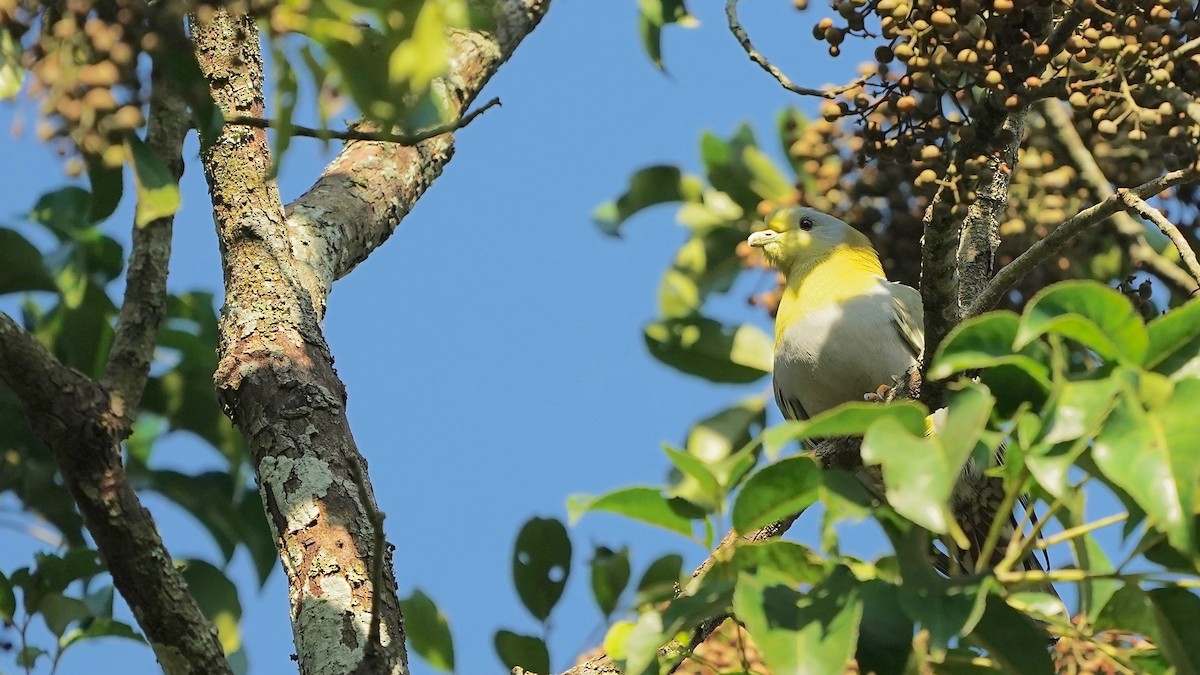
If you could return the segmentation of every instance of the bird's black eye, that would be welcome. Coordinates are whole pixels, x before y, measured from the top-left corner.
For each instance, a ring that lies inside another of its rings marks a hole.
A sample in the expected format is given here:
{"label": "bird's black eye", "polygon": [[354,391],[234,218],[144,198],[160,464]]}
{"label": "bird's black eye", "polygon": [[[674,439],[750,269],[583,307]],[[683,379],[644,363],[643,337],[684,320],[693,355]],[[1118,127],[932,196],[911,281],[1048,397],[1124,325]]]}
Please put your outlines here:
{"label": "bird's black eye", "polygon": [[800,220],[800,228],[803,230],[808,231],[812,229],[814,225],[814,221],[809,217],[805,217]]}

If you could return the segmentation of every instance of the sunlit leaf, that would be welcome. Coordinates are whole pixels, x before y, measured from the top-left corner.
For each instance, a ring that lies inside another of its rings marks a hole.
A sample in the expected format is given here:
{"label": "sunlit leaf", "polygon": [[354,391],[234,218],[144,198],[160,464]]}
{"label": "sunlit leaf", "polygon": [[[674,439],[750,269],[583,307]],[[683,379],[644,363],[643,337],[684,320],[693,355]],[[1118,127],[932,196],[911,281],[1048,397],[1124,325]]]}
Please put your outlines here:
{"label": "sunlit leaf", "polygon": [[774,672],[787,673],[839,674],[844,672],[855,651],[863,605],[858,593],[858,582],[846,567],[838,567],[824,580],[807,593],[799,591],[770,573],[740,574],[734,596],[734,609],[762,652],[764,659]]}
{"label": "sunlit leaf", "polygon": [[1043,334],[1052,333],[1071,339],[1107,358],[1113,358],[1140,365],[1145,357],[1148,347],[1148,335],[1146,327],[1128,299],[1119,292],[1093,281],[1064,281],[1049,287],[1038,293],[1029,301],[1021,318],[1015,342],[1016,348],[1021,348]]}
{"label": "sunlit leaf", "polygon": [[1148,324],[1149,346],[1146,357],[1146,367],[1160,373],[1167,374],[1176,379],[1184,377],[1200,377],[1200,330],[1196,330],[1200,323],[1200,298],[1178,307],[1155,319]]}
{"label": "sunlit leaf", "polygon": [[687,536],[692,535],[692,523],[690,519],[678,513],[659,489],[647,487],[633,487],[615,491],[599,497],[594,497],[583,495],[574,495],[567,501],[571,521],[575,522],[585,513],[591,511],[604,511],[621,514]]}
{"label": "sunlit leaf", "polygon": [[1045,389],[1049,389],[1049,367],[1045,362],[1044,349],[1039,345],[1030,345],[1018,351],[1014,346],[1020,319],[1012,312],[998,311],[987,313],[964,322],[955,327],[941,343],[928,376],[933,379],[943,379],[955,373],[1005,364],[1019,368]]}
{"label": "sunlit leaf", "polygon": [[738,494],[732,510],[733,529],[744,534],[773,522],[800,512],[816,501],[818,495],[817,489],[821,483],[821,469],[810,456],[797,456],[778,461],[765,467],[750,476]]}
{"label": "sunlit leaf", "polygon": [[661,71],[665,69],[662,56],[661,37],[662,29],[665,25],[677,23],[682,26],[690,27],[698,24],[688,13],[683,0],[639,0],[639,31],[644,49],[651,60]]}
{"label": "sunlit leaf", "polygon": [[593,220],[603,233],[615,236],[620,234],[622,224],[629,218],[644,209],[661,203],[698,200],[703,192],[703,184],[697,177],[684,173],[676,166],[656,165],[643,168],[633,174],[624,193],[615,200],[601,205],[593,212]]}
{"label": "sunlit leaf", "polygon": [[139,227],[144,226],[157,219],[172,216],[179,208],[181,203],[179,186],[175,178],[144,142],[132,134],[126,142],[134,173],[137,196],[135,222]]}
{"label": "sunlit leaf", "polygon": [[432,599],[419,590],[415,590],[408,598],[400,600],[400,606],[404,621],[405,634],[411,648],[425,660],[433,669],[450,672],[454,670],[454,653],[453,642],[448,621]]}
{"label": "sunlit leaf", "polygon": [[771,371],[773,362],[773,340],[756,326],[747,323],[733,328],[701,315],[649,323],[644,328],[645,342],[651,354],[658,360],[683,372],[716,382],[745,383],[756,381]]}

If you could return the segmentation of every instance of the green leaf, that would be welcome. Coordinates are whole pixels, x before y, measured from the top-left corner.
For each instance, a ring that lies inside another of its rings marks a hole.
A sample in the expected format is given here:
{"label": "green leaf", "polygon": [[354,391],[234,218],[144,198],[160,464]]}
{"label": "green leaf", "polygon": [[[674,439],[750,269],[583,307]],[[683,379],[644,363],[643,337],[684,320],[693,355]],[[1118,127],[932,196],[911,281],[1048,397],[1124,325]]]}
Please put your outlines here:
{"label": "green leaf", "polygon": [[816,501],[821,480],[821,469],[810,456],[795,456],[769,465],[750,476],[740,491],[734,504],[732,512],[733,528],[740,533],[746,534],[773,522],[801,512]]}
{"label": "green leaf", "polygon": [[550,662],[549,655],[545,642],[540,638],[532,636],[522,635],[506,630],[498,630],[494,638],[494,645],[497,653],[508,672],[517,667],[522,668],[532,673],[550,673]]}
{"label": "green leaf", "polygon": [[1066,442],[1094,435],[1109,413],[1122,388],[1122,380],[1116,376],[1097,380],[1065,381],[1058,384],[1055,392],[1043,412],[1044,422],[1038,439],[1040,443],[1053,444]]}
{"label": "green leaf", "polygon": [[6,575],[0,572],[0,622],[13,622],[16,610],[16,600],[12,584]]}
{"label": "green leaf", "polygon": [[701,507],[707,512],[714,510],[720,505],[724,495],[724,491],[716,478],[703,461],[692,455],[664,444],[663,449],[676,470],[685,478],[670,490],[672,496],[684,498]]}
{"label": "green leaf", "polygon": [[779,540],[770,540],[761,542],[745,542],[738,545],[734,553],[734,563],[739,572],[754,574],[765,571],[786,581],[793,586],[817,584],[826,577],[827,573],[824,560],[805,545],[794,542]]}
{"label": "green leaf", "polygon": [[757,381],[772,370],[774,341],[760,329],[752,324],[744,324],[735,328],[727,327],[716,321],[702,316],[694,316],[649,323],[644,330],[645,342],[652,356],[663,363],[683,372],[715,382],[747,383]]}
{"label": "green leaf", "polygon": [[41,195],[35,204],[29,218],[47,227],[62,241],[71,240],[81,232],[91,227],[92,223],[89,216],[91,209],[91,196],[88,191],[76,186],[67,186]]}
{"label": "green leaf", "polygon": [[692,533],[692,523],[690,519],[678,513],[658,489],[649,487],[633,487],[615,491],[599,497],[592,497],[585,495],[574,495],[567,500],[571,523],[577,522],[584,513],[591,511],[606,511],[623,515],[690,537]]}
{"label": "green leaf", "polygon": [[751,175],[750,189],[763,199],[779,203],[784,202],[792,197],[796,192],[796,186],[775,165],[771,159],[756,146],[747,146],[742,153],[742,159]]}
{"label": "green leaf", "polygon": [[404,621],[404,631],[412,649],[424,659],[429,666],[435,669],[449,672],[454,670],[454,655],[453,642],[448,621],[432,599],[418,589],[414,591],[407,599],[400,600],[400,606]]}
{"label": "green leaf", "polygon": [[1186,377],[1200,377],[1200,331],[1195,327],[1200,326],[1200,298],[1189,302],[1155,319],[1148,324],[1149,344],[1145,362],[1146,367],[1160,373],[1168,375],[1175,379]]}
{"label": "green leaf", "polygon": [[629,632],[625,641],[626,652],[625,673],[647,673],[650,666],[658,662],[658,650],[669,640],[673,639],[682,632],[692,629],[703,621],[728,613],[733,596],[733,584],[724,580],[712,580],[710,575],[706,575],[698,586],[691,589],[692,593],[674,598],[662,612],[650,611],[642,612],[637,622]]}
{"label": "green leaf", "polygon": [[1065,281],[1053,285],[1036,294],[1029,302],[1021,318],[1015,343],[1016,348],[1022,348],[1041,335],[1051,333],[1074,340],[1105,358],[1121,360],[1139,366],[1146,356],[1149,340],[1146,326],[1128,299],[1119,292],[1093,281]]}
{"label": "green leaf", "polygon": [[272,108],[279,123],[275,130],[274,140],[275,144],[272,153],[272,165],[270,173],[272,177],[276,176],[293,137],[293,128],[292,121],[298,97],[298,79],[289,57],[278,45],[274,44],[271,51],[273,68],[275,72],[275,99]]}
{"label": "green leaf", "polygon": [[640,606],[656,604],[670,599],[676,595],[676,590],[681,581],[683,560],[679,554],[667,554],[657,559],[650,564],[638,583],[636,604]]}
{"label": "green leaf", "polygon": [[698,23],[688,14],[683,0],[639,0],[639,31],[644,49],[654,65],[661,70],[666,70],[662,59],[661,38],[662,29],[665,25],[677,23],[688,28]]}
{"label": "green leaf", "polygon": [[117,637],[145,643],[145,638],[128,624],[105,617],[99,617],[87,622],[82,626],[69,630],[60,638],[59,645],[61,649],[65,649],[76,643],[81,641],[105,637]]}
{"label": "green leaf", "polygon": [[109,167],[100,158],[93,156],[87,156],[87,172],[91,188],[91,202],[88,217],[92,223],[98,223],[108,218],[115,211],[119,204],[123,193],[123,166]]}
{"label": "green leaf", "polygon": [[61,637],[70,624],[92,616],[90,608],[81,600],[56,593],[49,593],[42,597],[38,605],[38,611],[42,616],[48,628],[55,637]]}
{"label": "green leaf", "polygon": [[591,562],[591,587],[598,606],[607,619],[617,607],[622,593],[630,580],[631,570],[628,548],[623,548],[617,552],[603,546],[597,546]]}
{"label": "green leaf", "polygon": [[571,543],[564,525],[557,519],[533,518],[526,522],[517,536],[512,559],[514,582],[522,602],[535,618],[545,621],[563,593],[570,570],[571,554]]}
{"label": "green leaf", "polygon": [[880,523],[892,542],[903,582],[898,588],[899,600],[906,614],[930,633],[930,646],[935,649],[944,649],[956,638],[970,633],[983,615],[988,590],[996,584],[992,577],[983,577],[975,584],[965,584],[960,580],[949,580],[936,573],[929,555],[930,543],[928,532],[918,527],[899,527],[893,522],[881,519]]}
{"label": "green leaf", "polygon": [[[872,425],[864,437],[861,452],[864,463],[881,465],[889,503],[899,513],[925,528],[941,534],[953,533],[957,538],[962,535],[948,506],[953,489],[963,465],[969,457],[969,450],[964,454],[961,448],[946,448],[938,436],[929,438],[913,433],[893,418],[885,418]],[[959,544],[966,548],[965,542]]]}
{"label": "green leaf", "polygon": [[226,561],[231,560],[242,537],[241,515],[235,508],[235,489],[231,473],[217,471],[191,474],[165,470],[135,474],[138,487],[155,491],[182,507],[198,520],[213,537]]}
{"label": "green leaf", "polygon": [[193,49],[162,49],[154,54],[155,66],[161,66],[189,107],[194,126],[197,130],[202,150],[208,148],[220,138],[224,125],[223,115],[213,99],[206,79],[197,62]]}
{"label": "green leaf", "polygon": [[613,236],[618,236],[625,221],[642,210],[658,204],[682,201],[698,201],[703,191],[703,184],[697,177],[683,173],[677,166],[655,165],[643,168],[634,173],[625,192],[614,201],[604,203],[593,212],[593,220],[603,233]]}
{"label": "green leaf", "polygon": [[663,318],[685,317],[699,310],[710,294],[727,292],[742,270],[742,264],[736,253],[737,245],[745,239],[745,233],[737,226],[719,225],[694,232],[691,238],[680,248],[672,265],[665,273],[659,287],[659,311]]}
{"label": "green leaf", "polygon": [[878,579],[874,579],[860,584],[859,591],[863,605],[863,610],[856,656],[859,672],[886,675],[903,673],[913,654],[912,639],[914,632],[914,623],[905,613],[900,603],[897,586]]}
{"label": "green leaf", "polygon": [[1166,586],[1149,590],[1148,594],[1156,610],[1160,633],[1172,632],[1179,635],[1179,646],[1183,649],[1176,651],[1174,648],[1167,654],[1179,673],[1196,673],[1200,665],[1200,626],[1197,626],[1196,618],[1200,615],[1200,598],[1188,589],[1177,586]]}
{"label": "green leaf", "polygon": [[884,404],[860,402],[845,403],[806,420],[785,422],[764,431],[763,438],[769,452],[774,453],[788,444],[797,440],[830,437],[863,435],[874,424],[884,419],[892,420],[913,435],[923,434],[926,428],[927,409],[917,401],[903,400]]}
{"label": "green leaf", "polygon": [[848,568],[840,565],[823,581],[807,593],[796,590],[789,584],[766,573],[739,575],[733,603],[735,612],[763,653],[764,660],[774,672],[823,674],[836,675],[844,672],[855,651],[863,605],[858,593],[858,582]]}
{"label": "green leaf", "polygon": [[140,138],[132,135],[126,141],[134,172],[137,200],[135,215],[135,222],[138,227],[143,227],[157,219],[173,216],[180,206],[180,192],[177,180]]}
{"label": "green leaf", "polygon": [[686,447],[689,453],[708,463],[716,462],[729,456],[747,444],[751,439],[751,429],[757,425],[761,425],[765,418],[765,410],[764,399],[759,395],[741,401],[699,421],[689,430]]}
{"label": "green leaf", "polygon": [[43,649],[35,646],[25,646],[18,650],[15,658],[17,666],[23,668],[30,669],[35,665],[38,658],[48,653]]}
{"label": "green leaf", "polygon": [[1200,437],[1200,416],[1195,413],[1194,402],[1200,399],[1200,380],[1187,379],[1179,382],[1169,402],[1159,410],[1144,411],[1136,393],[1128,385],[1097,435],[1092,450],[1092,457],[1105,477],[1130,495],[1147,514],[1149,521],[1167,535],[1169,543],[1180,551],[1194,556],[1196,546],[1193,518],[1197,502],[1196,486],[1200,481],[1200,456],[1195,451],[1195,439]]}
{"label": "green leaf", "polygon": [[14,230],[0,227],[0,284],[0,294],[28,291],[53,291],[57,289],[54,278],[47,269],[40,251]]}
{"label": "green leaf", "polygon": [[85,547],[72,547],[60,554],[40,554],[36,555],[37,565],[37,576],[45,582],[46,587],[54,591],[63,591],[67,586],[76,581],[89,579],[104,572],[104,568],[99,561],[96,551]]}
{"label": "green leaf", "polygon": [[22,64],[23,56],[23,49],[18,38],[9,30],[0,30],[0,100],[14,99],[20,90],[24,80],[25,70]]}
{"label": "green leaf", "polygon": [[931,379],[943,379],[957,372],[986,368],[1007,364],[1019,368],[1045,389],[1049,390],[1049,368],[1046,362],[1045,348],[1038,344],[1031,344],[1017,351],[1014,346],[1019,327],[1019,319],[1016,314],[1006,311],[997,311],[984,314],[962,323],[955,327],[941,344],[928,374]]}
{"label": "green leaf", "polygon": [[1027,616],[1012,607],[999,597],[988,595],[984,612],[968,639],[987,651],[989,657],[999,663],[1006,672],[1028,675],[1051,674],[1055,672],[1049,652],[1044,648],[1050,637]]}
{"label": "green leaf", "polygon": [[1134,585],[1127,585],[1114,593],[1097,618],[1095,626],[1097,630],[1115,630],[1144,635],[1160,649],[1180,675],[1195,675],[1197,671],[1196,651],[1200,641],[1200,626],[1195,619],[1195,615],[1181,616],[1180,612],[1196,609],[1196,602],[1182,598],[1179,593],[1190,593],[1184,589],[1166,588],[1148,593]]}
{"label": "green leaf", "polygon": [[228,654],[238,651],[241,647],[239,623],[242,615],[242,610],[236,587],[223,571],[205,561],[193,559],[183,561],[181,573],[201,611],[215,625],[223,649]]}
{"label": "green leaf", "polygon": [[750,187],[755,179],[754,173],[746,163],[746,150],[757,146],[753,132],[749,125],[741,124],[727,142],[714,134],[707,132],[701,137],[701,154],[709,181],[713,188],[727,194],[746,213],[752,214],[757,212],[758,205],[763,198]]}

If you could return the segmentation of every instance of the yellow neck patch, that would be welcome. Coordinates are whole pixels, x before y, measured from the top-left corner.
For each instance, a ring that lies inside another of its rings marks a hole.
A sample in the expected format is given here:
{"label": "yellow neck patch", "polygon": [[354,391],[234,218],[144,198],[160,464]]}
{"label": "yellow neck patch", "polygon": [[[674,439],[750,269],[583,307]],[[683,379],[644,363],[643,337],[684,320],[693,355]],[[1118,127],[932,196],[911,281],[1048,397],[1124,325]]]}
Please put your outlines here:
{"label": "yellow neck patch", "polygon": [[840,304],[852,298],[869,292],[881,279],[886,278],[877,254],[869,245],[865,247],[848,244],[840,244],[831,250],[827,256],[797,265],[786,271],[787,281],[776,318],[776,341],[781,340],[784,330],[804,315],[824,308],[832,304]]}

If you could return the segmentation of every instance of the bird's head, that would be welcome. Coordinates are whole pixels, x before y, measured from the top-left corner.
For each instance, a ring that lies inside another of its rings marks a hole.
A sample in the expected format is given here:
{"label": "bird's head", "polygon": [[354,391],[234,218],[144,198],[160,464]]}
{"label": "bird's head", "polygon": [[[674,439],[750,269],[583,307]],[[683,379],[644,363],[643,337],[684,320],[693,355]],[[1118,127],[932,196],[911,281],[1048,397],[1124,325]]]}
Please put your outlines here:
{"label": "bird's head", "polygon": [[766,217],[765,222],[768,229],[752,233],[747,241],[750,246],[760,248],[768,262],[786,273],[797,267],[808,267],[828,257],[840,246],[870,250],[871,246],[867,237],[839,219],[807,207],[790,206],[778,209]]}

